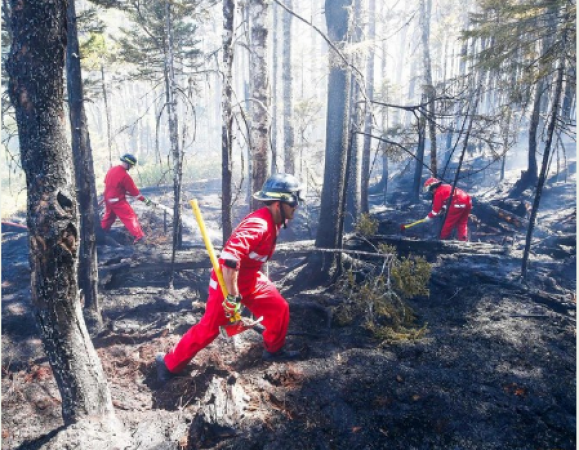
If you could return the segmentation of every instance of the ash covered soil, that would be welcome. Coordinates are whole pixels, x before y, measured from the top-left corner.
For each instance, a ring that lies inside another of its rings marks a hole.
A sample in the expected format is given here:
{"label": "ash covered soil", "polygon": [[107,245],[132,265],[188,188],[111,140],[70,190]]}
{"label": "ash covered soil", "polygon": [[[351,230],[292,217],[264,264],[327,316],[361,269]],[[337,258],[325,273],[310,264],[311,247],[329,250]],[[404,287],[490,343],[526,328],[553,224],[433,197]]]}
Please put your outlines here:
{"label": "ash covered soil", "polygon": [[[431,231],[417,227],[400,237],[399,225],[423,217],[429,206],[425,203],[411,209],[398,205],[374,209],[382,235],[412,244],[434,265],[428,295],[407,300],[416,317],[416,327],[427,331],[415,339],[376,340],[355,321],[340,327],[331,314],[343,298],[343,292],[328,286],[300,291],[295,271],[305,256],[281,250],[269,265],[269,275],[284,291],[292,312],[287,346],[303,350],[301,360],[285,363],[266,363],[261,360],[261,335],[251,330],[231,340],[220,337],[193,360],[183,376],[159,387],[153,362],[156,352],[167,351],[203,314],[209,272],[207,259],[195,226],[185,227],[186,254],[199,263],[195,268],[179,267],[172,291],[167,288],[168,264],[155,264],[160,254],[169,252],[170,238],[164,230],[163,213],[135,205],[149,237],[146,244],[133,247],[120,226],[113,234],[121,246],[99,245],[100,290],[105,327],[93,339],[107,375],[116,412],[133,439],[133,449],[432,449],[576,449],[576,248],[563,245],[556,237],[576,238],[575,180],[567,184],[550,185],[544,193],[528,283],[519,280],[524,233],[500,234],[481,228],[473,229],[471,245],[457,244],[452,251],[437,252]],[[31,311],[26,232],[6,227],[2,235],[2,449],[40,449],[61,430],[60,395],[39,338]],[[218,182],[188,186],[189,198],[197,196],[215,243],[220,239]],[[291,249],[293,241],[313,239],[316,207],[307,207],[280,239],[279,249]],[[168,193],[145,190],[145,194],[170,207]],[[200,196],[210,186],[215,194]]]}

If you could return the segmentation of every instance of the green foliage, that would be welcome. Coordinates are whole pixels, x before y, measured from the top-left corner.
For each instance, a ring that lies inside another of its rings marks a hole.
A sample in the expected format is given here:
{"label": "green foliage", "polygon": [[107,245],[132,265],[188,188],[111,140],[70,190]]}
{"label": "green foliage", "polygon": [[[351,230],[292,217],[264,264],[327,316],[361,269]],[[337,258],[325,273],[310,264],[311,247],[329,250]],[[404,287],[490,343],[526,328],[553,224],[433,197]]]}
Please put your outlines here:
{"label": "green foliage", "polygon": [[409,298],[420,295],[428,295],[429,293],[427,286],[431,275],[431,267],[422,257],[409,257],[398,260],[392,269],[391,275],[395,285],[395,289],[405,298]]}
{"label": "green foliage", "polygon": [[[487,70],[498,70],[519,71],[519,82],[534,84],[538,79],[550,76],[552,68],[562,51],[568,52],[568,57],[575,61],[574,44],[572,49],[565,49],[563,43],[555,38],[565,27],[568,31],[569,42],[575,42],[576,30],[576,5],[564,0],[557,0],[546,2],[542,0],[481,0],[480,11],[471,15],[472,27],[463,32],[463,39],[477,38],[486,43],[476,57],[477,66]],[[536,45],[542,41],[542,46]]]}
{"label": "green foliage", "polygon": [[[133,76],[138,79],[156,81],[162,79],[164,71],[165,53],[168,46],[168,39],[166,35],[166,15],[165,3],[154,0],[137,1],[133,0],[126,11],[132,26],[126,27],[121,27],[122,36],[116,40],[119,46],[119,57],[124,61],[133,65],[134,69]],[[199,41],[196,36],[197,26],[194,21],[195,14],[199,3],[189,0],[172,2],[173,51],[176,76],[193,72],[200,64],[198,60],[200,52],[197,48]]]}
{"label": "green foliage", "polygon": [[359,320],[362,327],[371,333],[374,337],[383,340],[418,339],[426,333],[426,325],[418,328],[415,324],[415,317],[411,308],[407,306],[404,300],[418,295],[429,295],[427,287],[430,279],[431,267],[423,258],[411,256],[407,258],[399,258],[394,247],[380,245],[379,252],[384,255],[384,263],[379,267],[372,266],[370,270],[366,267],[366,272],[355,272],[352,268],[345,272],[338,283],[338,289],[346,295],[346,299],[337,309],[334,315],[334,322],[341,327]]}
{"label": "green foliage", "polygon": [[376,219],[372,218],[370,214],[364,213],[360,216],[359,220],[355,226],[355,231],[363,237],[367,237],[372,236],[376,234],[378,229],[378,222]]}

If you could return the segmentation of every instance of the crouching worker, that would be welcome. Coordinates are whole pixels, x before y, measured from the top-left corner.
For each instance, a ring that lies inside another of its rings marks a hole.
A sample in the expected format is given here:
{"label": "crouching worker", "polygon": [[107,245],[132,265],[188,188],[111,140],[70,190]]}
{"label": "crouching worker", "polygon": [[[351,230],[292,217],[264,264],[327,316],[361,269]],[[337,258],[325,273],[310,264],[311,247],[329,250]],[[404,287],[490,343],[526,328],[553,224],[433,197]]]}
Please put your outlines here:
{"label": "crouching worker", "polygon": [[125,154],[120,158],[121,164],[113,167],[108,171],[105,177],[105,188],[104,192],[105,212],[101,222],[101,227],[105,232],[109,232],[113,224],[118,217],[125,226],[134,239],[135,244],[142,241],[145,236],[136,214],[126,198],[127,195],[133,196],[149,205],[151,201],[142,195],[129,174],[128,171],[138,163],[136,157],[130,154]]}
{"label": "crouching worker", "polygon": [[300,200],[300,184],[294,176],[280,173],[272,176],[264,183],[262,190],[254,194],[255,199],[264,202],[265,206],[248,215],[238,225],[225,245],[218,260],[229,295],[225,302],[215,272],[212,271],[209,286],[209,293],[205,312],[198,324],[194,325],[166,355],[158,354],[156,358],[157,375],[159,382],[164,383],[183,370],[196,354],[212,342],[219,334],[219,327],[228,324],[235,304],[239,301],[257,317],[263,316],[263,342],[264,346],[263,359],[272,361],[294,359],[300,356],[298,351],[287,351],[284,347],[289,321],[289,305],[269,279],[259,271],[263,264],[272,257],[280,228],[293,218]]}
{"label": "crouching worker", "polygon": [[[472,208],[472,201],[470,196],[465,192],[459,188],[455,188],[446,218],[440,234],[440,239],[449,239],[453,230],[457,229],[457,238],[461,241],[468,241],[468,218]],[[448,184],[444,184],[439,180],[435,178],[428,178],[424,184],[424,193],[433,193],[432,209],[424,220],[429,221],[443,212],[445,207],[448,207],[448,200],[451,194],[452,186]]]}

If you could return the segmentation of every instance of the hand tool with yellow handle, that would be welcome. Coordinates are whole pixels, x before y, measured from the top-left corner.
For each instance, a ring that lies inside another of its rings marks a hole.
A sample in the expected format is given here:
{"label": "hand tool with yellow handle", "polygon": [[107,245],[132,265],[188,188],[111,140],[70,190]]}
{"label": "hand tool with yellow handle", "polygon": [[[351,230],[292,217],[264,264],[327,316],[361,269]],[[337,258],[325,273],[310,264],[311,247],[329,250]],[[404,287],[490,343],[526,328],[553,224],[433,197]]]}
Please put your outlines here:
{"label": "hand tool with yellow handle", "polygon": [[263,320],[263,317],[251,322],[245,323],[241,323],[241,304],[236,298],[229,295],[224,281],[222,272],[220,267],[212,244],[206,229],[197,200],[193,199],[190,203],[196,218],[203,239],[220,287],[224,296],[223,307],[226,315],[232,323],[222,328],[226,335],[230,337],[254,326]]}
{"label": "hand tool with yellow handle", "polygon": [[409,223],[411,224],[401,225],[401,231],[403,231],[409,228],[414,226],[425,222],[426,220],[427,219],[422,219],[415,222]]}

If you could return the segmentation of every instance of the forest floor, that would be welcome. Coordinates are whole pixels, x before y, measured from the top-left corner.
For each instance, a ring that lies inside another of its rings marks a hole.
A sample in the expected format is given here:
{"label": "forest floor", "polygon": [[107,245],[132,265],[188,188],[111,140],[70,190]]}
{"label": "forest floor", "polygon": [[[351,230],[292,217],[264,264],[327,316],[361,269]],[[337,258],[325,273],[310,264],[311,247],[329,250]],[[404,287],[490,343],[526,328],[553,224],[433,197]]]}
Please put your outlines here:
{"label": "forest floor", "polygon": [[[345,294],[334,287],[287,291],[287,276],[300,260],[280,253],[269,265],[270,278],[280,281],[290,306],[291,320],[287,346],[303,350],[301,360],[285,363],[266,363],[261,360],[261,335],[251,330],[229,340],[220,336],[191,362],[184,375],[160,387],[156,380],[154,355],[168,350],[203,313],[209,270],[179,270],[172,290],[167,289],[168,266],[145,271],[137,264],[101,282],[101,301],[106,327],[93,339],[108,378],[116,413],[134,439],[131,449],[320,449],[473,449],[570,450],[576,448],[576,247],[561,249],[551,238],[561,235],[576,237],[576,185],[574,180],[549,186],[543,197],[539,221],[537,252],[532,255],[529,281],[523,284],[519,278],[524,233],[513,234],[508,244],[500,233],[472,231],[472,241],[485,241],[494,253],[463,243],[465,249],[439,254],[430,249],[432,230],[416,227],[401,237],[399,224],[425,217],[427,202],[411,209],[398,204],[372,209],[380,221],[380,233],[403,241],[424,242],[424,255],[433,264],[429,295],[407,300],[416,315],[416,328],[426,331],[414,339],[377,340],[357,322],[338,324],[329,314]],[[63,427],[59,393],[36,330],[30,302],[27,236],[25,230],[6,228],[2,235],[2,449],[39,449]],[[170,246],[161,213],[135,205],[149,236],[146,245],[99,246],[99,263],[103,268],[112,261],[141,261]],[[186,198],[198,197],[213,238],[220,239],[218,183],[214,181],[188,186]],[[314,238],[315,208],[310,208],[282,233],[281,243]],[[187,218],[185,239],[202,259],[205,254],[198,234]],[[151,190],[145,194],[166,205],[170,194]],[[124,234],[120,226],[114,233],[122,243]]]}

